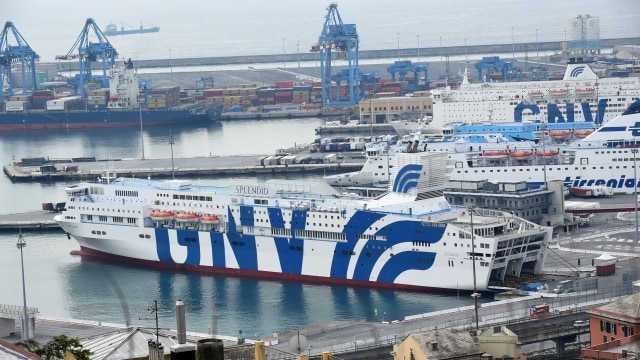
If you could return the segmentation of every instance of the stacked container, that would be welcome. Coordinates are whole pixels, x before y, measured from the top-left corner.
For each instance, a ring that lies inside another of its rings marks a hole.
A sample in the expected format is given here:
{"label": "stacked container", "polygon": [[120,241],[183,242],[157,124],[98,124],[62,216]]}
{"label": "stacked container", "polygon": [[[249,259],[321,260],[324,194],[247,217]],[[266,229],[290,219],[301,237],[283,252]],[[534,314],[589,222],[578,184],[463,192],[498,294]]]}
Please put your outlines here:
{"label": "stacked container", "polygon": [[180,89],[176,86],[171,87],[163,87],[152,89],[148,91],[147,100],[147,104],[148,108],[153,109],[162,109],[173,106],[179,104],[179,95]]}
{"label": "stacked container", "polygon": [[33,108],[36,109],[45,109],[46,107],[47,101],[55,99],[54,98],[54,92],[51,90],[38,90],[33,92],[32,96],[33,100]]}
{"label": "stacked container", "polygon": [[109,88],[102,88],[99,89],[87,91],[87,104],[89,108],[97,108],[102,109],[106,108],[109,98]]}

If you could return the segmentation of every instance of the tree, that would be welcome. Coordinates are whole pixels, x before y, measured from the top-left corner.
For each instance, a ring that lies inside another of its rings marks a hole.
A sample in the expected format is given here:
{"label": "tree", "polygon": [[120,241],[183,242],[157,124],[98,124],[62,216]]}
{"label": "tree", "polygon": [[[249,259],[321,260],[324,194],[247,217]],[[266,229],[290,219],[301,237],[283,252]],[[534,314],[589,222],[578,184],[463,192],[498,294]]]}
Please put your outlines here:
{"label": "tree", "polygon": [[64,358],[65,351],[69,351],[78,360],[90,360],[90,356],[92,352],[86,349],[83,349],[81,344],[77,338],[69,338],[65,335],[58,335],[41,347],[37,341],[31,339],[15,343],[15,345],[25,348],[26,350],[34,353],[46,360],[63,360]]}

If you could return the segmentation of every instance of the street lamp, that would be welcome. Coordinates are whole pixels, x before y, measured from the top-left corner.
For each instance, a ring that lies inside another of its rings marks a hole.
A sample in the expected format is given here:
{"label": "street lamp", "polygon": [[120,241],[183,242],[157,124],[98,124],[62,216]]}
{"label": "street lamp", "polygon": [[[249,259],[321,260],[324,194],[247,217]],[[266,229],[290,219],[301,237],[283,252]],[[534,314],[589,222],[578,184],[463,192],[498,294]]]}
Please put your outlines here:
{"label": "street lamp", "polygon": [[540,56],[538,54],[538,29],[536,29],[536,60],[540,60]]}
{"label": "street lamp", "polygon": [[170,76],[172,87],[174,83],[173,84],[172,67],[172,51],[173,50],[169,49],[169,58],[170,72]]}
{"label": "street lamp", "polygon": [[21,261],[22,276],[23,298],[23,340],[29,340],[29,321],[27,308],[26,301],[26,291],[24,271],[23,248],[27,245],[21,233],[20,233],[18,238],[17,247],[20,251]]}
{"label": "street lamp", "polygon": [[141,105],[140,99],[139,101],[138,99],[139,105],[138,103],[139,107],[140,127],[140,132],[141,150],[142,160],[144,160],[145,159],[144,150],[143,128]]}
{"label": "street lamp", "polygon": [[282,39],[283,55],[283,68],[287,69],[286,68],[286,59],[285,42],[285,38]]}
{"label": "street lamp", "polygon": [[420,62],[420,35],[418,34],[416,35],[417,39],[417,52],[418,62]]}
{"label": "street lamp", "polygon": [[514,28],[513,26],[511,30],[512,38],[512,60],[515,60],[515,50],[514,33]]}
{"label": "street lamp", "polygon": [[172,175],[172,179],[175,179],[174,166],[174,159],[173,150],[174,138],[170,129],[170,133],[169,142],[171,146],[171,163]]}
{"label": "street lamp", "polygon": [[397,55],[399,61],[400,59],[400,34],[398,31],[397,36]]}

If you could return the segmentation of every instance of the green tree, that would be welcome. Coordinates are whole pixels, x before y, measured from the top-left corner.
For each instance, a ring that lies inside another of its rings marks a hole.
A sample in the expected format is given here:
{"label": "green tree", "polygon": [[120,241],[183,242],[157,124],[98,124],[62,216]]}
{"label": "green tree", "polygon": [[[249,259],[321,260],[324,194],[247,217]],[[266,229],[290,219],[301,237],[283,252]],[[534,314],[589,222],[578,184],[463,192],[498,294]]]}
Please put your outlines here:
{"label": "green tree", "polygon": [[22,347],[28,351],[32,352],[40,356],[46,360],[63,360],[64,358],[65,351],[68,351],[74,355],[77,360],[90,360],[91,351],[82,348],[81,344],[77,338],[69,338],[65,335],[57,335],[43,346],[41,346],[36,340],[28,340],[15,343],[15,345]]}

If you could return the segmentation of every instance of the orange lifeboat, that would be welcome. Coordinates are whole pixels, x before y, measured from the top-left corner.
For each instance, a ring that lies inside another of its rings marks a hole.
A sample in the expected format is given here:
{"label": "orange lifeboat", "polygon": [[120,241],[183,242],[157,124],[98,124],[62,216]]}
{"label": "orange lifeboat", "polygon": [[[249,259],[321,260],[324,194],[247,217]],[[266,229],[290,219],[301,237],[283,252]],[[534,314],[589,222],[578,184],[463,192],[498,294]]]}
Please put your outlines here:
{"label": "orange lifeboat", "polygon": [[533,151],[529,150],[512,150],[509,155],[516,158],[525,158],[529,157],[533,155]]}
{"label": "orange lifeboat", "polygon": [[174,215],[170,211],[166,211],[154,210],[150,212],[150,216],[152,220],[157,221],[173,220],[174,219]]}
{"label": "orange lifeboat", "polygon": [[554,138],[563,138],[568,137],[571,133],[571,131],[569,130],[555,130],[549,132],[549,135]]}
{"label": "orange lifeboat", "polygon": [[564,97],[568,95],[569,91],[568,89],[553,89],[549,90],[549,95],[553,97]]}
{"label": "orange lifeboat", "polygon": [[535,153],[536,156],[545,157],[555,156],[559,154],[559,150],[537,150]]}
{"label": "orange lifeboat", "polygon": [[174,215],[176,221],[181,222],[196,222],[200,219],[199,218],[196,214],[190,213],[179,213]]}
{"label": "orange lifeboat", "polygon": [[501,158],[506,156],[507,155],[507,151],[501,150],[499,151],[484,151],[483,153],[483,157],[488,158]]}
{"label": "orange lifeboat", "polygon": [[214,215],[206,214],[204,214],[200,216],[200,221],[205,224],[215,224],[219,223],[219,219],[218,216]]}
{"label": "orange lifeboat", "polygon": [[585,96],[592,95],[595,93],[595,89],[593,88],[576,88],[575,90],[575,94],[579,96]]}
{"label": "orange lifeboat", "polygon": [[576,129],[578,130],[574,130],[573,133],[575,136],[582,137],[592,134],[594,130],[590,129]]}
{"label": "orange lifeboat", "polygon": [[544,95],[543,92],[538,90],[539,91],[533,91],[529,92],[529,97],[533,99],[539,99],[543,98]]}

